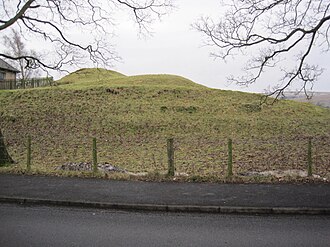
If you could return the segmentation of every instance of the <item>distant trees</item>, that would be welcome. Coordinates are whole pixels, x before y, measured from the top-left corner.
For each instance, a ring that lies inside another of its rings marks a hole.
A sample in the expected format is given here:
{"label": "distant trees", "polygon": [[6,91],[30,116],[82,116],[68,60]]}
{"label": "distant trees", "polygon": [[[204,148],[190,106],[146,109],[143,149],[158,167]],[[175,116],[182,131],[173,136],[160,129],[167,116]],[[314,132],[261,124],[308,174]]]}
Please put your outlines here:
{"label": "distant trees", "polygon": [[5,48],[6,46],[7,54],[8,54],[13,57],[20,57],[22,58],[15,61],[18,67],[20,72],[18,75],[19,77],[23,82],[28,79],[39,74],[39,71],[35,68],[36,66],[33,59],[25,59],[21,57],[27,56],[36,57],[36,58],[40,58],[40,54],[39,56],[36,51],[27,49],[25,44],[22,39],[22,37],[19,33],[19,32],[13,29],[12,29],[10,35],[5,35],[3,38]]}
{"label": "distant trees", "polygon": [[[117,55],[109,41],[112,36],[113,28],[115,25],[115,13],[121,10],[126,10],[130,13],[140,32],[148,32],[149,25],[156,19],[167,13],[172,6],[172,0],[109,0],[105,1],[99,0],[9,0],[2,0],[0,4],[0,38],[8,35],[9,28],[14,28],[21,35],[35,41],[42,40],[48,48],[52,48],[51,56],[41,58],[32,53],[10,53],[8,49],[0,49],[0,57],[14,61],[24,61],[24,66],[25,70],[41,68],[45,70],[65,70],[67,65],[79,64],[85,62],[87,59],[98,65],[107,66],[111,65],[111,62],[118,59]],[[0,161],[7,163],[12,163],[13,161],[9,156],[5,146],[0,144]],[[3,136],[0,130],[0,142],[3,141]],[[18,45],[21,47],[17,40],[14,46]],[[83,33],[83,38],[78,35]]]}
{"label": "distant trees", "polygon": [[264,72],[278,68],[275,74],[281,74],[280,84],[269,94],[278,97],[292,84],[302,82],[301,90],[308,96],[308,88],[313,86],[323,71],[317,64],[310,64],[310,56],[317,48],[327,53],[330,48],[329,34],[330,30],[330,2],[327,0],[257,0],[227,0],[223,3],[230,3],[222,7],[227,10],[219,21],[215,21],[208,17],[200,19],[194,26],[198,31],[203,33],[207,40],[208,44],[216,47],[215,52],[211,54],[216,57],[225,58],[231,55],[235,56],[239,52],[244,53],[253,50],[254,55],[252,55],[245,68],[246,74],[240,77],[232,76],[228,80],[241,84],[251,84],[256,82]]}

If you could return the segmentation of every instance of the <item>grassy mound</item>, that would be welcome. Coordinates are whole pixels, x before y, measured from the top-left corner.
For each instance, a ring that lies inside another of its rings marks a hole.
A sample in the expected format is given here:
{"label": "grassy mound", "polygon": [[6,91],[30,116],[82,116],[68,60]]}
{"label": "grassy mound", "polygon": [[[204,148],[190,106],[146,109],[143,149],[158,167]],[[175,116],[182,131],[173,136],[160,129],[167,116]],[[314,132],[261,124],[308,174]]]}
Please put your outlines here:
{"label": "grassy mound", "polygon": [[111,86],[120,87],[130,87],[134,86],[143,87],[160,87],[165,88],[178,87],[187,88],[204,87],[184,78],[179,76],[173,75],[148,75],[126,76],[120,73],[114,71],[102,69],[81,69],[64,77],[57,82],[61,88],[70,89],[79,89]]}
{"label": "grassy mound", "polygon": [[313,137],[313,152],[314,172],[323,176],[330,176],[330,110],[308,104],[284,100],[272,106],[259,106],[261,95],[211,89],[199,85],[179,76],[161,75],[125,76],[113,71],[83,69],[60,80],[59,86],[50,88],[10,91],[0,91],[0,125],[6,138],[10,154],[18,162],[17,166],[24,168],[26,156],[26,140],[28,135],[32,136],[33,166],[40,170],[50,171],[67,162],[91,161],[92,137],[97,137],[99,162],[107,162],[133,172],[146,172],[157,173],[166,171],[167,162],[166,149],[166,139],[172,136],[175,140],[175,160],[177,172],[186,173],[191,177],[201,177],[207,180],[225,177],[227,158],[227,138],[233,138],[234,173],[238,174],[255,171],[294,169],[306,169],[308,137]]}
{"label": "grassy mound", "polygon": [[122,74],[115,71],[99,68],[89,69],[91,68],[86,68],[84,69],[80,69],[64,77],[57,81],[57,84],[70,84],[79,82],[80,83],[84,83],[84,82],[88,83],[91,81],[96,81],[99,79],[103,79],[107,78],[108,79],[118,77],[124,77],[126,76]]}

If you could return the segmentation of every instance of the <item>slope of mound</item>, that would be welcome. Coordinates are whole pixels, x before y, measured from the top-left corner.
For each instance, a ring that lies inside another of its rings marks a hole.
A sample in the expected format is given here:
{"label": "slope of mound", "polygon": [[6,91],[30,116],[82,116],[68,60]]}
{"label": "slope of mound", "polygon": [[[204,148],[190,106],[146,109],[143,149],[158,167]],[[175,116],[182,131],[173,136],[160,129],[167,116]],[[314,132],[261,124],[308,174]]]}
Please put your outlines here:
{"label": "slope of mound", "polygon": [[80,83],[83,82],[87,83],[91,81],[103,79],[107,79],[117,77],[124,77],[125,75],[115,71],[103,69],[101,68],[83,68],[85,69],[80,69],[70,74],[65,76],[56,82],[60,85],[64,84],[68,84],[80,82]]}
{"label": "slope of mound", "polygon": [[[132,86],[163,87],[187,87],[202,88],[203,86],[195,83],[190,80],[180,76],[172,75],[147,75],[125,76],[117,72],[101,69],[82,69],[84,70],[79,70],[68,75],[58,81],[58,85],[63,85],[63,88],[76,88],[74,89],[90,88],[98,86],[121,86],[123,87]],[[68,86],[63,84],[69,84]]]}
{"label": "slope of mound", "polygon": [[29,134],[32,138],[33,165],[34,169],[50,171],[68,162],[91,162],[92,137],[97,137],[98,162],[109,162],[114,165],[132,172],[164,172],[167,166],[166,139],[173,136],[175,142],[175,161],[177,172],[184,172],[191,176],[214,177],[225,177],[227,160],[227,138],[233,138],[234,175],[255,171],[297,169],[306,170],[308,138],[313,137],[313,172],[330,178],[330,110],[309,104],[283,100],[271,106],[259,106],[261,95],[211,89],[201,86],[181,77],[162,75],[131,76],[127,77],[119,75],[109,79],[101,79],[93,84],[78,82],[51,88],[10,91],[1,91],[0,96],[0,125],[5,136],[9,151],[22,170],[26,165],[26,139]]}
{"label": "slope of mound", "polygon": [[119,78],[113,81],[114,84],[121,84],[135,86],[147,86],[164,88],[168,87],[173,88],[177,87],[186,88],[205,88],[205,87],[194,82],[186,78],[180,76],[164,74],[155,74],[153,75],[144,75],[130,76],[126,78]]}

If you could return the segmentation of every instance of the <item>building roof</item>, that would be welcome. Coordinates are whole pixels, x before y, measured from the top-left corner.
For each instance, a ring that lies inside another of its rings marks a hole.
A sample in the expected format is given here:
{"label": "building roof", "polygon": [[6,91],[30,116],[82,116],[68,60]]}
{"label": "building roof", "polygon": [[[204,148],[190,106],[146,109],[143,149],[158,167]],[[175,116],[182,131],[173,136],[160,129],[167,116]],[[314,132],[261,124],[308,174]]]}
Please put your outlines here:
{"label": "building roof", "polygon": [[21,72],[9,64],[5,61],[0,58],[0,69],[1,69],[17,73]]}

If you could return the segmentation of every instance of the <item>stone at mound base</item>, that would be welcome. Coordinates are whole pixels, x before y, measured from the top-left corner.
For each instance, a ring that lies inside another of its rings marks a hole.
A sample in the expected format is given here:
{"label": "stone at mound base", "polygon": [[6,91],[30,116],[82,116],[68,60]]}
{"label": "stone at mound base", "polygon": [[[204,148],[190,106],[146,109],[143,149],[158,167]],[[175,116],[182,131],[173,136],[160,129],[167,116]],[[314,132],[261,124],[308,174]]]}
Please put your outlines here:
{"label": "stone at mound base", "polygon": [[[93,170],[92,165],[90,162],[70,162],[58,167],[58,170],[73,171],[91,171]],[[127,173],[127,171],[123,169],[116,167],[110,164],[105,162],[106,163],[102,163],[98,164],[98,170],[101,171],[106,172],[110,172]]]}
{"label": "stone at mound base", "polygon": [[[254,172],[248,172],[240,174],[240,175],[245,176],[272,176],[280,179],[286,177],[300,177],[305,178],[303,177],[308,177],[308,175],[307,171],[296,169],[289,169],[287,170],[275,170],[258,172],[252,171]],[[312,177],[317,179],[321,179],[325,181],[327,181],[327,178],[323,178],[320,176],[316,174],[313,174]]]}
{"label": "stone at mound base", "polygon": [[[104,162],[106,163],[102,163],[98,164],[98,170],[102,172],[109,173],[121,173],[133,176],[141,177],[149,175],[148,174],[148,172],[137,172],[139,173],[130,172],[124,169],[115,166],[110,164],[111,163]],[[58,170],[71,171],[92,171],[93,169],[92,164],[89,162],[68,162],[57,168]],[[189,175],[186,173],[177,173],[176,171],[175,176],[183,177],[187,177]],[[161,175],[165,175],[168,173],[166,172],[160,172]]]}

